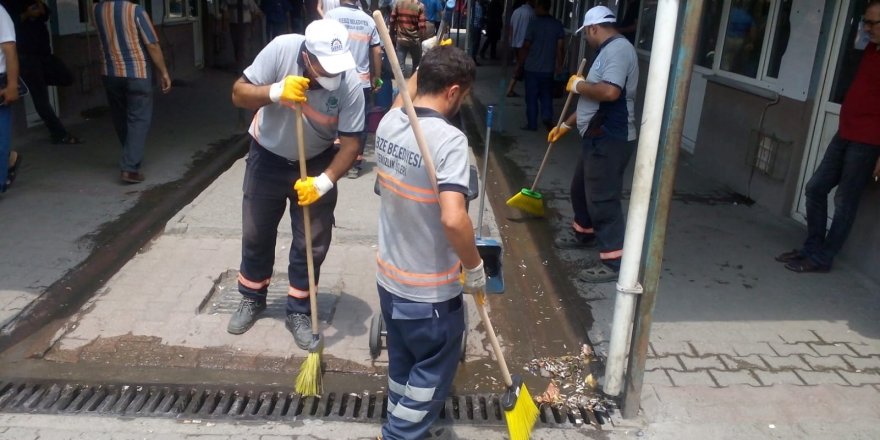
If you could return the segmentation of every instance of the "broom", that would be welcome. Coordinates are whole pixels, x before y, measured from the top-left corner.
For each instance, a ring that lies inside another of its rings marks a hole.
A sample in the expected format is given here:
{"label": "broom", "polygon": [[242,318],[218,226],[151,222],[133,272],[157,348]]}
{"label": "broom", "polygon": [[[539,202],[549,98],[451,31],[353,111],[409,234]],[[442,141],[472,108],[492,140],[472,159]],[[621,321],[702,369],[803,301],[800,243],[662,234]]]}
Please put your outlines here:
{"label": "broom", "polygon": [[[295,391],[303,396],[318,396],[322,395],[321,366],[321,357],[323,349],[323,342],[319,330],[317,300],[316,296],[317,292],[315,281],[309,206],[303,206],[304,224],[304,230],[306,250],[307,267],[309,279],[309,293],[313,339],[309,349],[309,354],[301,366],[296,380]],[[300,178],[305,179],[307,175],[303,125],[302,103],[295,106],[296,112],[296,122],[300,171]]]}
{"label": "broom", "polygon": [[[528,439],[532,428],[536,422],[539,412],[521,379],[517,376],[511,377],[492,326],[485,308],[485,292],[480,292],[475,297],[480,314],[488,333],[506,385],[505,391],[501,399],[501,403],[504,410],[511,440],[521,440]],[[440,199],[432,157],[429,151],[413,105],[395,52],[391,49],[388,53],[390,63],[396,79],[399,84],[400,94],[420,151],[425,161],[425,165],[435,193]],[[376,11],[372,14],[385,48],[393,47],[391,40],[380,11]]]}
{"label": "broom", "polygon": [[[516,194],[507,200],[506,204],[511,207],[542,218],[544,214],[543,196],[536,189],[540,178],[548,159],[554,143],[552,141],[548,145],[542,161],[531,188],[523,188]],[[565,120],[566,114],[575,94],[572,89],[568,95],[556,127],[560,127]],[[578,68],[577,75],[582,76],[586,63],[586,59],[582,59]]]}

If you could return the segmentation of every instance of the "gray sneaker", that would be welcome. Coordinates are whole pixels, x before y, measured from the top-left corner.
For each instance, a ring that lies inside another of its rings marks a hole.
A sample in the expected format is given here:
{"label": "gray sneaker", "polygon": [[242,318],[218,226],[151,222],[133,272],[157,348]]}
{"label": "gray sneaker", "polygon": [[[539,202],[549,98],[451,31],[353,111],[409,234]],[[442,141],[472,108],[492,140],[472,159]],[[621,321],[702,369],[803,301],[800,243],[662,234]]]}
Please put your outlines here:
{"label": "gray sneaker", "polygon": [[585,249],[594,248],[596,245],[596,240],[595,235],[591,234],[574,233],[559,237],[554,240],[554,246],[559,249]]}
{"label": "gray sneaker", "polygon": [[298,347],[304,350],[309,350],[313,337],[311,326],[311,318],[307,315],[298,313],[294,313],[287,316],[285,324],[286,328],[291,332]]}
{"label": "gray sneaker", "polygon": [[243,297],[237,310],[232,315],[228,324],[227,331],[232,334],[242,334],[251,328],[259,314],[266,309],[266,305],[264,301],[260,301],[249,297]]}

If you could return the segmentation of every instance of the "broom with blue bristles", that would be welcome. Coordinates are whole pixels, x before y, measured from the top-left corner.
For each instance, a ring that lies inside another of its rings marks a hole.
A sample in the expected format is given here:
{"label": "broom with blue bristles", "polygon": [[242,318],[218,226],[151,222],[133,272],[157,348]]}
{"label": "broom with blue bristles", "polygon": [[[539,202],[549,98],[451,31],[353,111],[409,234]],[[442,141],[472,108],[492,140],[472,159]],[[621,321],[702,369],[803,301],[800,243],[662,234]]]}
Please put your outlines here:
{"label": "broom with blue bristles", "polygon": [[[506,385],[505,391],[501,398],[501,404],[504,410],[507,425],[511,440],[524,440],[528,439],[539,414],[538,409],[528,392],[520,377],[510,375],[499,344],[487,312],[485,308],[485,290],[474,295],[480,315],[488,334]],[[405,79],[398,60],[387,28],[380,12],[376,11],[372,14],[379,34],[384,45],[400,91],[401,98],[418,146],[425,161],[425,167],[439,201],[439,194],[433,161],[408,92]],[[429,51],[426,55],[431,56]]]}
{"label": "broom with blue bristles", "polygon": [[[516,194],[506,201],[507,205],[538,217],[543,217],[544,211],[543,197],[541,193],[536,190],[540,178],[548,159],[554,143],[550,142],[547,147],[546,151],[533,183],[530,188],[523,188]],[[567,111],[573,99],[575,93],[572,89],[568,95],[556,127],[560,127],[565,120]],[[582,76],[586,63],[586,59],[582,59],[578,68],[577,75]]]}

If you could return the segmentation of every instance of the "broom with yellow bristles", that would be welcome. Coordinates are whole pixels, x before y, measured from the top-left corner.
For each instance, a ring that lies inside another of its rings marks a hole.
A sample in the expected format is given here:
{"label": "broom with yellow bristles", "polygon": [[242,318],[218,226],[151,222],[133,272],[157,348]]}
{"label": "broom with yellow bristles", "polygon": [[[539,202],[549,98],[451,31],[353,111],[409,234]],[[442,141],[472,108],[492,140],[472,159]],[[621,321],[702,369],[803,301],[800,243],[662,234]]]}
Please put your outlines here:
{"label": "broom with yellow bristles", "polygon": [[[550,142],[547,147],[545,154],[533,183],[530,188],[523,188],[516,194],[507,200],[506,204],[511,207],[518,209],[534,216],[543,217],[544,213],[543,196],[536,189],[540,178],[546,164],[554,143]],[[559,128],[565,120],[566,114],[575,94],[572,89],[568,95],[556,127]],[[586,59],[582,59],[578,68],[577,75],[582,76],[586,63]]]}
{"label": "broom with yellow bristles", "polygon": [[[506,385],[505,392],[501,398],[501,404],[503,408],[511,440],[524,440],[528,439],[539,414],[538,410],[526,387],[518,376],[511,376],[487,312],[485,308],[485,290],[476,294],[475,298],[480,315],[488,334]],[[422,131],[397,57],[387,28],[380,11],[374,11],[373,16],[379,34],[384,45],[398,86],[400,95],[418,146],[425,161],[425,167],[435,192],[439,198],[439,194],[433,161]],[[431,56],[429,51],[425,56]]]}
{"label": "broom with yellow bristles", "polygon": [[[312,241],[309,206],[303,206],[305,243],[308,275],[309,279],[309,292],[313,338],[307,358],[301,366],[296,380],[295,391],[303,396],[318,396],[322,395],[321,358],[323,347],[323,342],[319,330],[317,299],[316,296],[317,292],[312,248]],[[304,138],[302,104],[295,105],[296,113],[296,124],[300,170],[300,179],[307,179],[307,171]]]}

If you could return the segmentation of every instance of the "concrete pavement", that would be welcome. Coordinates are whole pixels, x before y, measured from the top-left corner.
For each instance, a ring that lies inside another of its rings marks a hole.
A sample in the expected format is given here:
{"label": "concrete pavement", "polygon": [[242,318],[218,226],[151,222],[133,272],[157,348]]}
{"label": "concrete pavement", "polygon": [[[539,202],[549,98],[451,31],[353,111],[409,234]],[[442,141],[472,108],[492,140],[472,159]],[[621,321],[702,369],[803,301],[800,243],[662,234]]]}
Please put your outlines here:
{"label": "concrete pavement", "polygon": [[[657,438],[876,438],[880,433],[880,329],[875,318],[880,307],[880,289],[840,262],[829,275],[799,275],[784,270],[771,256],[797,245],[802,236],[802,226],[757,207],[734,204],[736,198],[683,161],[680,168],[657,307],[640,419],[615,422],[614,436]],[[208,314],[225,285],[223,275],[237,266],[241,166],[239,162],[174,218],[159,235],[105,285],[93,299],[55,333],[51,346],[33,349],[61,369],[75,367],[176,365],[198,369],[267,370],[290,373],[298,366],[297,352],[281,322],[270,315],[242,337],[225,334],[225,314]],[[520,261],[506,261],[508,279],[526,279],[535,303],[526,314],[552,296],[561,310],[587,309],[593,316],[583,316],[583,332],[600,354],[604,352],[614,303],[614,285],[585,285],[574,279],[578,266],[593,253],[552,249],[549,239],[569,226],[568,181],[580,147],[572,134],[557,146],[541,184],[549,214],[545,220],[526,219],[502,205],[505,199],[532,180],[546,145],[545,134],[517,131],[524,122],[522,98],[507,101],[501,110],[503,133],[493,134],[494,155],[490,177],[490,198],[498,216],[495,221],[507,248],[538,249]],[[342,180],[337,226],[320,295],[332,298],[325,327],[331,368],[380,375],[383,360],[371,361],[366,351],[367,318],[375,309],[372,258],[375,215],[366,213],[374,199],[370,174],[355,180]],[[481,105],[497,103],[504,76],[497,67],[481,66],[475,91],[477,128],[482,126]],[[469,361],[459,375],[492,374],[478,329],[468,346]],[[513,330],[503,333],[510,351],[534,339],[525,329],[557,323],[520,319]],[[286,270],[285,234],[279,240],[277,274]],[[535,355],[563,351],[563,337],[554,347],[530,347]],[[0,419],[0,425],[21,428],[35,418]],[[461,438],[492,438],[482,431]],[[472,144],[479,145],[481,127],[473,133]],[[503,312],[510,296],[495,302]],[[571,433],[553,430],[554,438]]]}

